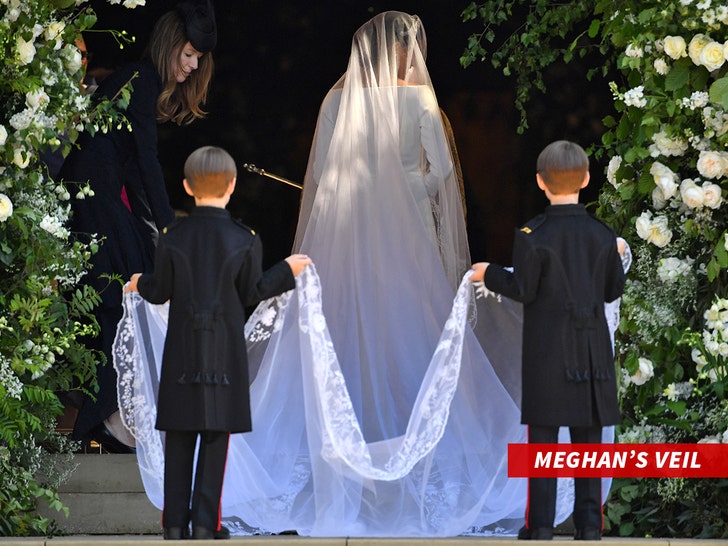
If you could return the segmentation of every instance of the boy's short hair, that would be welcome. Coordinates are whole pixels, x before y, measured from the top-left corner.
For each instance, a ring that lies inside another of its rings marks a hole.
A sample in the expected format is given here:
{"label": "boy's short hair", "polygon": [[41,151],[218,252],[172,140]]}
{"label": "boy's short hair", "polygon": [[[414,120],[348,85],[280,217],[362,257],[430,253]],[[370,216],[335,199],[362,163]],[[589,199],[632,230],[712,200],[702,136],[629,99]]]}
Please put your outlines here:
{"label": "boy's short hair", "polygon": [[231,155],[223,149],[215,146],[204,146],[191,153],[184,165],[184,176],[195,197],[222,197],[225,193],[231,180],[236,177],[237,172],[235,162]]}
{"label": "boy's short hair", "polygon": [[589,168],[589,159],[582,147],[575,143],[563,139],[552,143],[545,147],[538,157],[537,162],[537,171],[552,194],[557,195],[577,193],[580,189]]}

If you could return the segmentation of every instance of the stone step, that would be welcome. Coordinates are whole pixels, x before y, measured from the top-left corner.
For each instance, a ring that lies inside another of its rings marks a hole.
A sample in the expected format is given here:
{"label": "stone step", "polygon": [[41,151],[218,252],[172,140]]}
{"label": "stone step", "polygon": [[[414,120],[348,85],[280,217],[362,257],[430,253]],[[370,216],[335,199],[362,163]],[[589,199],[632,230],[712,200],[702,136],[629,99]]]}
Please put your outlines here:
{"label": "stone step", "polygon": [[161,513],[147,498],[138,469],[136,455],[88,453],[75,455],[71,464],[78,465],[69,478],[59,489],[60,500],[69,508],[69,517],[43,506],[39,511],[42,515],[56,521],[60,532],[64,534],[100,534],[104,535],[131,534],[159,534],[161,529]]}

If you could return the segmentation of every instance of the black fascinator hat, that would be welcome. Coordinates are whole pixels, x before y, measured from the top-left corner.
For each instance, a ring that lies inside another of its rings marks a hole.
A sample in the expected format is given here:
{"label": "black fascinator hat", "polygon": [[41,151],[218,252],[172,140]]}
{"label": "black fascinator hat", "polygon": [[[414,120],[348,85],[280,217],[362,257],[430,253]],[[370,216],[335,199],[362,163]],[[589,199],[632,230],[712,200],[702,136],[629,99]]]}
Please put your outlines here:
{"label": "black fascinator hat", "polygon": [[214,10],[212,4],[211,0],[185,0],[176,6],[183,18],[188,39],[192,46],[198,51],[202,53],[208,52],[214,49],[217,39],[217,34]]}

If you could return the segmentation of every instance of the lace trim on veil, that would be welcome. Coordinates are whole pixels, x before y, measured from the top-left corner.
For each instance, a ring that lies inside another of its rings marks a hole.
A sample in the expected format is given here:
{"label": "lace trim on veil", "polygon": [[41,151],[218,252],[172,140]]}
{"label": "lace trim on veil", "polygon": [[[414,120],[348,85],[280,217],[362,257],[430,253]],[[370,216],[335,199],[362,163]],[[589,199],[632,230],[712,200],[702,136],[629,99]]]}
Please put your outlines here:
{"label": "lace trim on veil", "polygon": [[[297,279],[297,289],[300,312],[299,326],[302,340],[302,365],[314,378],[317,405],[324,424],[322,456],[328,461],[342,461],[360,477],[382,480],[396,480],[407,474],[420,460],[431,452],[443,435],[448,418],[451,402],[457,387],[463,343],[473,291],[470,281],[471,271],[465,274],[456,295],[450,316],[446,322],[413,408],[405,434],[397,438],[368,444],[363,437],[328,330],[322,307],[320,280],[312,264]],[[125,425],[136,438],[140,468],[147,474],[163,479],[164,457],[161,433],[154,428],[156,417],[156,399],[168,308],[167,304],[161,306],[148,304],[135,292],[124,296],[124,314],[119,326],[114,345],[114,365],[118,374],[118,396],[122,419]],[[244,328],[249,342],[268,338],[282,326],[282,319],[293,291],[260,304]]]}

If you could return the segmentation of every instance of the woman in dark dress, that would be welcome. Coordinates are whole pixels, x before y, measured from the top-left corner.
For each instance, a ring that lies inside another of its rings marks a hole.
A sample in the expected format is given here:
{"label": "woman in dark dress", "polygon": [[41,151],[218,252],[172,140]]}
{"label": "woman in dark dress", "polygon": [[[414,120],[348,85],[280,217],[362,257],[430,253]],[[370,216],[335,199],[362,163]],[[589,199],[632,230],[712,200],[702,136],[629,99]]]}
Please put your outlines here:
{"label": "woman in dark dress", "polygon": [[97,374],[99,390],[94,397],[84,397],[74,428],[73,437],[79,440],[96,440],[110,452],[133,452],[134,439],[125,431],[119,419],[115,372],[111,362],[111,346],[122,311],[122,292],[120,283],[110,281],[103,274],[116,274],[127,280],[132,273],[151,271],[156,233],[174,219],[157,153],[157,124],[170,121],[182,126],[206,115],[200,106],[205,102],[213,70],[212,50],[216,42],[216,25],[210,0],[199,2],[192,0],[180,3],[177,8],[164,14],[156,24],[142,59],[121,68],[103,80],[96,93],[112,98],[130,80],[133,88],[129,105],[124,113],[131,126],[131,132],[125,126],[105,133],[84,134],[63,165],[60,175],[64,180],[89,182],[94,197],[73,201],[72,228],[77,237],[86,238],[95,234],[102,242],[98,251],[91,259],[92,268],[85,280],[101,294],[102,302],[96,312],[101,332],[91,343],[106,356],[107,363],[99,363]]}

